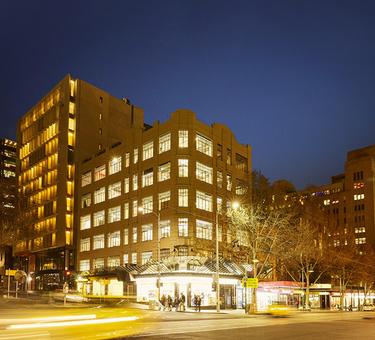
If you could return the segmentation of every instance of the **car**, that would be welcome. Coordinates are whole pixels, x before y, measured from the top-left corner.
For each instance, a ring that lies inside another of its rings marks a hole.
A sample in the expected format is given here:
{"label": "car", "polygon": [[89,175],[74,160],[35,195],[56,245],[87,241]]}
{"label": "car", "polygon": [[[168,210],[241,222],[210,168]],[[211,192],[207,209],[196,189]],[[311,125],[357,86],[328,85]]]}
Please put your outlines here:
{"label": "car", "polygon": [[363,311],[375,311],[375,306],[372,304],[364,304],[363,307]]}
{"label": "car", "polygon": [[290,310],[289,306],[284,303],[280,302],[274,302],[268,306],[268,314],[272,316],[279,317],[286,317],[290,315]]}

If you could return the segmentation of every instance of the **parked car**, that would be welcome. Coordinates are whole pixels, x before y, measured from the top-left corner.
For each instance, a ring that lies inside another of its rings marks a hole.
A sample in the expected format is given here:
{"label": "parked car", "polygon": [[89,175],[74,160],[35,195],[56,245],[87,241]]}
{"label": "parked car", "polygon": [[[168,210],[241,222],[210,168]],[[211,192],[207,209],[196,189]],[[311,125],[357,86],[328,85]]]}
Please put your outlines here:
{"label": "parked car", "polygon": [[363,307],[363,311],[375,311],[375,306],[372,304],[364,304]]}

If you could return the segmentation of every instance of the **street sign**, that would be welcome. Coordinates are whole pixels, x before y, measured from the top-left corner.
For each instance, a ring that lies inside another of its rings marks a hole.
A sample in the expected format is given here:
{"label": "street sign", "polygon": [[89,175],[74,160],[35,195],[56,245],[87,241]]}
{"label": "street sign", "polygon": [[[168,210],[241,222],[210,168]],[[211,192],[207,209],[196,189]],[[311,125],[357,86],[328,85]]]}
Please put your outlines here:
{"label": "street sign", "polygon": [[16,274],[17,270],[13,270],[7,269],[6,272],[6,274],[4,275],[9,276],[14,276]]}
{"label": "street sign", "polygon": [[247,278],[246,282],[247,288],[258,288],[258,278]]}

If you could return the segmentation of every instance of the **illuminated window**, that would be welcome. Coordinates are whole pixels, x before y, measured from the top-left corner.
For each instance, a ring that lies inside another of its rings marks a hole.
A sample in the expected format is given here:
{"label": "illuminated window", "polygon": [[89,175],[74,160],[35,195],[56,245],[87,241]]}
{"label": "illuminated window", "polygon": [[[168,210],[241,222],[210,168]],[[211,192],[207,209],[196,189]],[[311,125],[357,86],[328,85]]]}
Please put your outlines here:
{"label": "illuminated window", "polygon": [[153,141],[152,141],[143,145],[143,160],[145,160],[149,159],[153,157]]}
{"label": "illuminated window", "polygon": [[180,130],[178,131],[179,141],[179,148],[188,148],[188,130]]}
{"label": "illuminated window", "polygon": [[361,194],[354,194],[354,200],[361,200],[365,198],[363,197],[365,197],[363,193]]}
{"label": "illuminated window", "polygon": [[178,159],[178,176],[181,177],[188,177],[188,159]]}
{"label": "illuminated window", "polygon": [[197,133],[196,136],[196,147],[197,151],[198,151],[212,157],[212,141],[204,136]]}
{"label": "illuminated window", "polygon": [[211,240],[212,238],[212,223],[205,221],[200,220],[196,220],[196,237],[198,238]]}
{"label": "illuminated window", "polygon": [[138,176],[139,175],[135,174],[133,176],[133,191],[139,190],[138,189]]}
{"label": "illuminated window", "polygon": [[90,251],[90,238],[85,238],[80,240],[80,252]]}
{"label": "illuminated window", "polygon": [[223,156],[223,148],[221,144],[217,144],[217,159],[222,160]]}
{"label": "illuminated window", "polygon": [[124,254],[123,258],[123,262],[124,264],[128,264],[129,262],[129,255],[128,254]]}
{"label": "illuminated window", "polygon": [[81,272],[85,271],[89,271],[90,269],[90,260],[80,260],[80,264],[79,269]]}
{"label": "illuminated window", "polygon": [[91,206],[91,194],[89,193],[84,195],[83,195],[81,199],[81,207],[84,208]]}
{"label": "illuminated window", "polygon": [[111,223],[115,222],[120,221],[121,217],[121,208],[120,206],[116,206],[108,209],[108,223]]}
{"label": "illuminated window", "polygon": [[[104,268],[104,258],[95,258],[93,261],[93,265],[94,269],[100,269]],[[104,240],[103,238],[103,243],[104,241]],[[102,236],[104,237],[104,235]]]}
{"label": "illuminated window", "polygon": [[[242,180],[238,179],[236,179],[235,193],[238,195],[243,195],[247,193],[248,188],[246,182]],[[338,201],[337,202],[338,204]]]}
{"label": "illuminated window", "polygon": [[129,204],[128,202],[124,204],[124,219],[128,219],[129,217]]}
{"label": "illuminated window", "polygon": [[94,204],[96,204],[101,203],[105,201],[105,187],[102,187],[96,190],[95,189],[94,196]]}
{"label": "illuminated window", "polygon": [[150,196],[143,198],[142,201],[143,214],[151,213],[153,210],[153,197],[151,196]]}
{"label": "illuminated window", "polygon": [[226,178],[227,190],[230,191],[232,190],[232,177],[231,175],[227,175]]}
{"label": "illuminated window", "polygon": [[188,218],[178,218],[178,236],[181,237],[188,237]]}
{"label": "illuminated window", "polygon": [[153,169],[151,168],[144,171],[143,170],[142,181],[142,187],[145,187],[153,185]]}
{"label": "illuminated window", "polygon": [[130,229],[126,228],[124,230],[124,245],[128,245],[129,243],[129,230]]}
{"label": "illuminated window", "polygon": [[356,227],[355,229],[355,233],[365,233],[366,229],[365,231],[365,227]]}
{"label": "illuminated window", "polygon": [[356,182],[358,183],[354,183],[353,186],[354,189],[360,189],[364,187],[364,183],[362,182]]}
{"label": "illuminated window", "polygon": [[159,154],[163,153],[164,152],[169,151],[171,147],[171,136],[170,132],[159,137]]}
{"label": "illuminated window", "polygon": [[130,263],[134,264],[137,264],[137,253],[132,253],[132,262]]}
{"label": "illuminated window", "polygon": [[84,230],[92,228],[91,227],[91,216],[89,213],[88,215],[82,216],[81,215],[80,222],[80,230]]}
{"label": "illuminated window", "polygon": [[165,221],[160,221],[160,236],[161,238],[165,238],[170,237],[171,228],[170,225],[170,220],[163,220]]}
{"label": "illuminated window", "polygon": [[232,163],[232,154],[231,149],[227,149],[227,156],[226,161],[228,165],[231,165]]}
{"label": "illuminated window", "polygon": [[129,181],[129,177],[126,177],[124,180],[124,191],[125,193],[129,193],[130,188]]}
{"label": "illuminated window", "polygon": [[159,193],[158,198],[159,203],[158,208],[160,210],[167,208],[168,208],[170,199],[170,191],[166,191],[166,192]]}
{"label": "illuminated window", "polygon": [[355,240],[355,244],[366,244],[366,238],[364,237],[360,237],[362,238],[356,238]]}
{"label": "illuminated window", "polygon": [[188,189],[186,188],[181,188],[183,189],[178,189],[178,206],[181,207],[188,207]]}
{"label": "illuminated window", "polygon": [[153,228],[152,224],[145,224],[147,225],[142,225],[142,241],[151,241],[153,236]]}
{"label": "illuminated window", "polygon": [[108,267],[112,268],[119,267],[120,265],[120,256],[109,256],[107,259],[107,263]]}
{"label": "illuminated window", "polygon": [[93,238],[93,248],[94,250],[99,249],[103,249],[104,247],[105,237],[104,239],[104,234],[99,234],[101,235],[94,235]]}
{"label": "illuminated window", "polygon": [[142,263],[142,265],[147,263],[152,257],[152,251],[145,251],[147,252],[142,252],[141,256],[142,258],[141,257]]}
{"label": "illuminated window", "polygon": [[133,157],[133,164],[136,164],[138,161],[138,148],[134,148]]}
{"label": "illuminated window", "polygon": [[75,129],[75,122],[74,118],[70,118],[69,116],[68,129],[74,131]]}
{"label": "illuminated window", "polygon": [[99,211],[98,211],[93,214],[93,226],[96,227],[100,226],[105,224],[105,211],[103,210]]}
{"label": "illuminated window", "polygon": [[105,165],[101,165],[103,166],[96,167],[94,171],[94,181],[97,181],[102,179],[105,178],[106,174],[106,167]]}
{"label": "illuminated window", "polygon": [[113,199],[111,198],[119,197],[121,194],[121,181],[114,183],[110,185],[109,184],[108,191],[108,199]]}
{"label": "illuminated window", "polygon": [[170,162],[166,163],[165,163],[159,166],[158,171],[158,178],[159,182],[164,181],[170,179]]}
{"label": "illuminated window", "polygon": [[217,171],[217,184],[218,188],[222,188],[223,184],[223,176],[222,171]]}
{"label": "illuminated window", "polygon": [[212,184],[213,171],[212,168],[198,162],[196,162],[196,178],[201,181],[203,181],[207,183]]}
{"label": "illuminated window", "polygon": [[126,168],[129,167],[130,163],[130,153],[126,153],[125,156],[125,166]]}
{"label": "illuminated window", "polygon": [[222,212],[223,207],[222,203],[222,199],[221,197],[217,197],[217,210],[219,214],[222,214],[223,210]]}
{"label": "illuminated window", "polygon": [[212,196],[209,194],[203,192],[197,191],[196,192],[196,208],[212,212]]}
{"label": "illuminated window", "polygon": [[137,226],[134,226],[133,228],[132,239],[132,243],[136,243],[137,242],[138,230]]}
{"label": "illuminated window", "polygon": [[326,206],[330,205],[330,199],[327,199],[323,201],[323,204]]}
{"label": "illuminated window", "polygon": [[108,233],[107,244],[108,248],[120,246],[120,231],[114,231],[116,232]]}
{"label": "illuminated window", "polygon": [[136,200],[134,200],[132,204],[132,216],[135,217],[137,216],[138,212],[138,201]]}
{"label": "illuminated window", "polygon": [[91,184],[92,179],[91,178],[91,172],[89,171],[82,175],[81,184],[82,188],[83,187],[87,185]]}
{"label": "illuminated window", "polygon": [[122,157],[120,156],[121,157],[116,157],[112,159],[109,163],[109,175],[114,174],[121,171],[122,165]]}

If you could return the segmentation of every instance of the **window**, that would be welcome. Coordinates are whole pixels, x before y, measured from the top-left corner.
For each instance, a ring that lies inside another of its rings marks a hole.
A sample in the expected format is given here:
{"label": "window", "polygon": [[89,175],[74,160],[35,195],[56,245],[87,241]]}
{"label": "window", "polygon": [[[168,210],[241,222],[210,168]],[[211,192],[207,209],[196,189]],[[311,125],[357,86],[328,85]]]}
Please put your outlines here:
{"label": "window", "polygon": [[124,254],[123,258],[123,262],[124,264],[128,264],[129,262],[129,255],[128,254]]}
{"label": "window", "polygon": [[84,195],[83,195],[81,199],[81,207],[84,208],[91,206],[91,194],[89,193]]}
{"label": "window", "polygon": [[236,161],[235,167],[240,170],[244,172],[247,172],[248,170],[248,163],[247,158],[244,157],[236,153],[235,158],[235,163]]}
{"label": "window", "polygon": [[124,203],[124,219],[128,219],[129,217],[129,203],[127,202],[128,203]]}
{"label": "window", "polygon": [[222,171],[217,171],[217,184],[218,188],[222,188],[223,184],[223,176]]}
{"label": "window", "polygon": [[181,237],[188,237],[188,218],[178,218],[178,236]]}
{"label": "window", "polygon": [[153,197],[151,196],[150,196],[143,198],[142,201],[143,214],[145,214],[153,212]]}
{"label": "window", "polygon": [[91,172],[89,171],[82,175],[81,182],[81,186],[83,187],[87,185],[91,184],[92,179],[91,174]]}
{"label": "window", "polygon": [[132,209],[133,207],[132,216],[135,217],[136,217],[138,213],[138,201],[136,200],[135,199],[132,203]]}
{"label": "window", "polygon": [[137,232],[138,234],[138,230],[137,226],[134,226],[133,229],[132,238],[132,242],[135,243],[137,242],[138,237],[136,236],[138,236]]}
{"label": "window", "polygon": [[205,154],[212,157],[212,141],[204,136],[197,133],[196,136],[196,150]]}
{"label": "window", "polygon": [[209,194],[204,193],[199,191],[196,191],[196,208],[212,212],[212,196]]}
{"label": "window", "polygon": [[89,271],[90,269],[90,260],[80,260],[80,264],[79,269],[81,272],[85,271]]}
{"label": "window", "polygon": [[178,247],[178,256],[188,256],[188,247],[186,246],[182,246]]}
{"label": "window", "polygon": [[108,267],[112,268],[119,267],[120,265],[120,256],[109,256],[107,259],[107,263]]}
{"label": "window", "polygon": [[126,153],[125,156],[125,166],[126,168],[129,167],[130,163],[130,153]]}
{"label": "window", "polygon": [[93,223],[94,227],[96,227],[105,224],[105,211],[103,210],[99,211],[98,211],[93,214]]}
{"label": "window", "polygon": [[120,221],[121,217],[121,208],[120,206],[116,206],[108,209],[108,223],[112,223],[118,221]]}
{"label": "window", "polygon": [[138,161],[138,148],[134,148],[133,155],[133,164],[136,164]]}
{"label": "window", "polygon": [[229,165],[233,164],[232,163],[232,153],[231,149],[227,149],[227,154],[226,163]]}
{"label": "window", "polygon": [[161,238],[165,238],[170,237],[171,228],[170,227],[170,220],[163,220],[165,221],[160,221],[160,236]]}
{"label": "window", "polygon": [[96,167],[94,171],[94,181],[97,181],[102,179],[105,178],[106,174],[106,167],[105,165],[101,165],[103,166]]}
{"label": "window", "polygon": [[93,261],[93,265],[94,269],[99,269],[104,268],[104,258],[95,258]]}
{"label": "window", "polygon": [[94,235],[93,240],[93,250],[100,249],[104,248],[104,234],[99,234],[101,235]]}
{"label": "window", "polygon": [[152,239],[153,228],[152,224],[145,224],[147,225],[142,225],[142,241],[151,241]]}
{"label": "window", "polygon": [[221,242],[222,242],[223,228],[223,226],[219,224],[218,227],[218,241]]}
{"label": "window", "polygon": [[227,190],[230,191],[232,190],[232,177],[231,175],[227,175],[226,177],[227,183],[226,181],[227,186]]}
{"label": "window", "polygon": [[152,141],[143,145],[143,160],[145,160],[149,159],[153,157],[153,141]]}
{"label": "window", "polygon": [[124,191],[125,193],[129,193],[130,187],[129,181],[129,177],[126,177],[124,180]]}
{"label": "window", "polygon": [[126,228],[124,230],[124,245],[128,245],[129,243],[129,230],[130,229]]}
{"label": "window", "polygon": [[108,191],[108,199],[111,199],[117,197],[121,195],[121,181],[114,183],[110,185],[109,184]]}
{"label": "window", "polygon": [[116,157],[111,160],[110,159],[109,166],[109,175],[117,173],[121,171],[122,167],[122,157],[120,156],[118,157]]}
{"label": "window", "polygon": [[165,163],[159,166],[158,171],[158,178],[159,182],[164,181],[170,179],[170,162],[166,163]]}
{"label": "window", "polygon": [[330,199],[327,199],[323,201],[323,204],[326,206],[330,205]]}
{"label": "window", "polygon": [[221,144],[217,144],[217,159],[222,160],[223,156],[223,148]]}
{"label": "window", "polygon": [[196,237],[198,238],[211,240],[212,238],[212,223],[205,221],[200,220],[196,220]]}
{"label": "window", "polygon": [[95,189],[94,196],[94,204],[96,204],[101,203],[105,201],[105,187],[102,187],[96,190]]}
{"label": "window", "polygon": [[107,244],[108,248],[119,246],[120,246],[120,231],[114,231],[116,232],[108,233]]}
{"label": "window", "polygon": [[159,154],[163,153],[164,152],[169,151],[171,147],[171,136],[170,132],[159,137]]}
{"label": "window", "polygon": [[[248,188],[246,182],[242,180],[238,179],[236,179],[236,183],[235,192],[237,195],[245,195],[247,192]],[[338,201],[337,202],[338,204]]]}
{"label": "window", "polygon": [[212,184],[213,171],[212,168],[201,163],[197,162],[196,163],[196,178],[201,181],[203,181],[207,183]]}
{"label": "window", "polygon": [[90,251],[90,238],[85,238],[80,240],[80,252]]}
{"label": "window", "polygon": [[151,168],[144,171],[142,177],[142,187],[145,187],[153,185],[153,169]]}
{"label": "window", "polygon": [[222,199],[221,197],[217,197],[217,210],[219,214],[222,214],[223,213],[222,209],[223,209]]}
{"label": "window", "polygon": [[170,248],[163,248],[161,249],[160,250],[160,255],[161,259],[168,258],[170,255]]}
{"label": "window", "polygon": [[138,189],[138,176],[139,175],[135,174],[133,176],[133,191],[139,190]]}
{"label": "window", "polygon": [[188,159],[178,159],[178,176],[181,177],[188,177]]}
{"label": "window", "polygon": [[365,233],[365,227],[356,227],[355,229],[355,233]]}
{"label": "window", "polygon": [[179,141],[179,148],[188,148],[188,130],[180,130],[178,131]]}
{"label": "window", "polygon": [[168,208],[170,199],[170,191],[165,191],[167,192],[159,193],[158,197],[159,201],[158,209],[161,210],[167,208]]}
{"label": "window", "polygon": [[147,263],[152,257],[152,251],[148,251],[146,252],[142,252],[141,257],[142,255],[141,262],[142,260],[142,265]]}
{"label": "window", "polygon": [[80,230],[84,230],[92,228],[91,227],[91,216],[89,213],[88,215],[82,216],[81,215],[80,222]]}
{"label": "window", "polygon": [[353,186],[354,189],[360,189],[364,187],[364,183],[362,182],[356,182],[358,183],[354,183]]}
{"label": "window", "polygon": [[134,264],[137,264],[137,253],[132,253],[132,262],[130,263]]}
{"label": "window", "polygon": [[181,207],[188,207],[188,189],[186,188],[181,188],[183,189],[178,189],[178,206]]}
{"label": "window", "polygon": [[364,237],[360,237],[362,238],[356,238],[355,240],[355,244],[366,244],[366,238]]}
{"label": "window", "polygon": [[354,200],[360,200],[364,199],[364,194],[363,193],[361,194],[354,194]]}

